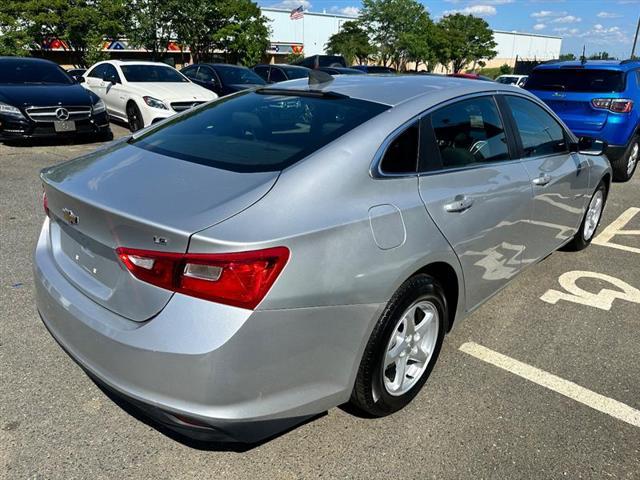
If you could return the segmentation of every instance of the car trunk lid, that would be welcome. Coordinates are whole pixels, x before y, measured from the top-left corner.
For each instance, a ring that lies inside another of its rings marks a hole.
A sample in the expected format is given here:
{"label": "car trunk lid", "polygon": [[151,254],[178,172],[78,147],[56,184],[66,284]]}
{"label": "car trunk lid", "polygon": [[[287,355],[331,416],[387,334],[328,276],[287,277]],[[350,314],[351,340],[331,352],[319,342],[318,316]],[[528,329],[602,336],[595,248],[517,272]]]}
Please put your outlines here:
{"label": "car trunk lid", "polygon": [[102,151],[44,170],[41,175],[47,197],[51,220],[50,235],[53,255],[59,269],[77,288],[102,306],[134,321],[144,321],[156,315],[172,297],[170,291],[145,283],[132,276],[120,262],[114,250],[119,247],[186,253],[190,236],[200,230],[220,222],[253,204],[268,192],[277,179],[279,172],[239,173],[181,160],[121,143]]}

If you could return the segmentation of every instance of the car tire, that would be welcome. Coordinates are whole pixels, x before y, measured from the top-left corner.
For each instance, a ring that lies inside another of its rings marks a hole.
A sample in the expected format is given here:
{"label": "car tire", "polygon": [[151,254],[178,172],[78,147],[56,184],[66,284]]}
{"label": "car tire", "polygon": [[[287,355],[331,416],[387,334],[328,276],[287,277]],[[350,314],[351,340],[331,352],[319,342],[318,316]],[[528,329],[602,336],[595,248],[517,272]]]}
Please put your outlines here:
{"label": "car tire", "polygon": [[107,142],[112,141],[114,137],[113,132],[109,129],[95,134],[95,140],[98,142]]}
{"label": "car tire", "polygon": [[573,238],[566,246],[566,250],[573,251],[579,251],[585,249],[591,242],[595,236],[602,216],[607,198],[607,189],[605,183],[601,181],[590,199],[579,229]]}
{"label": "car tire", "polygon": [[631,179],[640,161],[640,136],[635,136],[629,144],[623,155],[619,158],[611,162],[613,173],[613,180],[617,182],[626,182]]}
{"label": "car tire", "polygon": [[[407,280],[392,297],[374,328],[366,347],[360,364],[351,398],[349,403],[363,414],[375,417],[386,416],[403,408],[417,395],[429,376],[435,364],[441,348],[446,328],[448,309],[445,295],[441,285],[431,276],[424,274],[418,274]],[[398,368],[403,368],[403,375],[399,373]]]}
{"label": "car tire", "polygon": [[128,121],[128,125],[131,132],[135,132],[143,128],[144,128],[144,121],[141,113],[138,107],[134,102],[130,102],[126,108],[127,117]]}

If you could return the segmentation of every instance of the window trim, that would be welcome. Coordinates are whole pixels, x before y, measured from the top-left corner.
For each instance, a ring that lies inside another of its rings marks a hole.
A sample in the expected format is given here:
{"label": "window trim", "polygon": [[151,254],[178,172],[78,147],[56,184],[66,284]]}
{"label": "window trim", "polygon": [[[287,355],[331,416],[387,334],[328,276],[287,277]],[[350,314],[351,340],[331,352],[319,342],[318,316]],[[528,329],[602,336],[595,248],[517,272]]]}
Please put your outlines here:
{"label": "window trim", "polygon": [[[392,133],[387,136],[381,145],[377,150],[370,168],[370,175],[374,178],[384,179],[385,178],[392,178],[413,177],[417,176],[421,158],[420,146],[421,140],[421,120],[423,115],[419,114],[408,120],[392,131]],[[382,171],[381,164],[384,157],[391,143],[412,126],[417,123],[418,125],[418,144],[416,164],[416,171],[412,173],[386,173]]]}
{"label": "window trim", "polygon": [[[510,92],[505,92],[502,96],[502,102],[504,103],[505,115],[508,117],[513,129],[513,136],[517,146],[517,159],[522,162],[543,159],[565,154],[570,156],[571,152],[570,144],[578,141],[575,135],[568,129],[564,125],[560,118],[547,105],[528,96]],[[563,132],[567,148],[566,152],[554,153],[529,157],[525,157],[521,138],[517,129],[517,125],[511,109],[506,100],[506,96],[518,97],[530,102],[538,106],[549,115],[556,122]]]}

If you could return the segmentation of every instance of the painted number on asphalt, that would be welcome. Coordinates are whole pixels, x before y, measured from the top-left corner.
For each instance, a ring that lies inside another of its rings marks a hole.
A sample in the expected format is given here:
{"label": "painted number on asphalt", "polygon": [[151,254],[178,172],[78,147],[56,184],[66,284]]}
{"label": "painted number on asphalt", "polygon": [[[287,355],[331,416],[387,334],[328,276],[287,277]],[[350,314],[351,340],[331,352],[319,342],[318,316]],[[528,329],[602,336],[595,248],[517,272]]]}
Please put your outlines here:
{"label": "painted number on asphalt", "polygon": [[640,248],[619,244],[612,241],[615,236],[630,235],[640,236],[640,230],[624,230],[623,228],[640,212],[640,208],[632,207],[623,212],[619,217],[604,229],[598,236],[593,239],[592,243],[598,245],[604,246],[635,253],[640,253]]}
{"label": "painted number on asphalt", "polygon": [[[560,291],[551,289],[542,295],[541,300],[551,304],[555,304],[560,300],[572,302],[593,307],[604,310],[610,310],[613,304],[614,300],[619,299],[640,304],[640,290],[617,278],[608,275],[595,272],[583,271],[570,271],[561,275],[558,280],[560,285],[565,291]],[[581,288],[577,285],[577,281],[583,278],[587,278],[600,280],[608,283],[616,287],[616,289],[603,288],[597,293],[587,291]]]}

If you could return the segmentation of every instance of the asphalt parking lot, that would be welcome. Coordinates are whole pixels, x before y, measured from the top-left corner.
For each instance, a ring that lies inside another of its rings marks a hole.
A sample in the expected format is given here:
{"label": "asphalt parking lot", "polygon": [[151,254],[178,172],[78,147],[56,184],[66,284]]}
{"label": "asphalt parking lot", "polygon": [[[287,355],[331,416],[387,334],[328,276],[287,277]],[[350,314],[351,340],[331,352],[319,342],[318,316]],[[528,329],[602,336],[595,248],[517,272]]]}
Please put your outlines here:
{"label": "asphalt parking lot", "polygon": [[[625,479],[640,478],[640,207],[640,172],[630,183],[613,185],[596,244],[579,253],[557,252],[519,276],[510,285],[463,322],[448,337],[433,374],[415,401],[407,408],[390,417],[375,420],[359,418],[337,408],[289,432],[246,451],[183,444],[131,416],[105,396],[63,352],[45,330],[34,307],[31,255],[43,217],[38,170],[95,148],[95,144],[59,144],[30,146],[0,146],[0,401],[0,479],[213,478],[238,479],[357,478],[447,479],[452,478],[610,478]],[[115,136],[124,135],[124,128],[114,126]]]}

